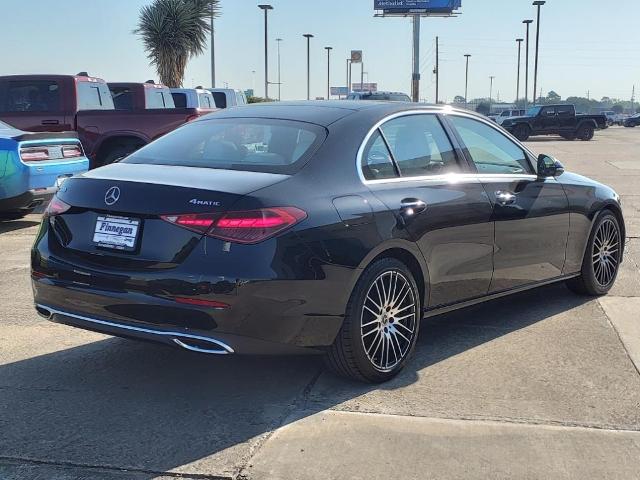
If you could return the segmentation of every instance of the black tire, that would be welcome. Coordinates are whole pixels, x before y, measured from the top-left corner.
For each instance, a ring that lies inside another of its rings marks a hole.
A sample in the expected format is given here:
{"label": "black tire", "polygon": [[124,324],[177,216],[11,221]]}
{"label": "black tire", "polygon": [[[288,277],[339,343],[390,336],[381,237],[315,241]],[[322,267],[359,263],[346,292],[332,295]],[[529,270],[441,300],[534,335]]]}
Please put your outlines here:
{"label": "black tire", "polygon": [[[566,282],[568,288],[578,294],[594,296],[599,296],[607,294],[615,282],[618,272],[620,262],[624,239],[622,238],[620,226],[616,216],[610,210],[604,210],[598,216],[588,240],[579,277],[572,278]],[[611,246],[606,248],[610,250],[617,248],[616,252],[612,256],[615,261],[615,266],[611,271],[607,270],[609,277],[607,282],[603,281],[602,272],[606,271],[597,265],[601,260],[602,256],[600,252],[602,245],[597,238],[600,232],[609,227],[615,229],[615,235],[617,235],[617,246]]]}
{"label": "black tire", "polygon": [[[333,344],[325,354],[325,363],[329,369],[342,376],[364,382],[377,383],[388,381],[400,372],[413,352],[418,334],[422,312],[420,296],[415,279],[405,264],[394,258],[385,258],[376,261],[365,270],[355,286],[348,303],[343,324]],[[405,295],[405,299],[390,307],[384,304],[386,295],[381,295],[379,290],[387,280],[392,284],[395,275],[396,288],[399,282],[403,287],[398,297]],[[393,317],[408,311],[413,317],[402,319]],[[369,307],[376,308],[380,307],[381,316],[377,316]],[[392,352],[398,353],[395,357],[396,363],[389,363]],[[385,358],[387,367],[383,367]]]}
{"label": "black tire", "polygon": [[514,130],[514,136],[520,141],[526,141],[530,137],[531,131],[530,127],[527,125],[520,124],[522,125],[517,125],[515,129]]}
{"label": "black tire", "polygon": [[33,213],[34,209],[30,209],[26,210],[22,210],[13,212],[4,212],[0,213],[0,221],[18,220],[32,213]]}
{"label": "black tire", "polygon": [[576,133],[577,138],[578,138],[583,141],[589,141],[593,139],[595,131],[593,125],[589,124],[583,124],[583,125],[579,127],[578,131]]}
{"label": "black tire", "polygon": [[561,134],[561,137],[569,141],[574,141],[576,138],[575,133],[563,133],[565,134]]}

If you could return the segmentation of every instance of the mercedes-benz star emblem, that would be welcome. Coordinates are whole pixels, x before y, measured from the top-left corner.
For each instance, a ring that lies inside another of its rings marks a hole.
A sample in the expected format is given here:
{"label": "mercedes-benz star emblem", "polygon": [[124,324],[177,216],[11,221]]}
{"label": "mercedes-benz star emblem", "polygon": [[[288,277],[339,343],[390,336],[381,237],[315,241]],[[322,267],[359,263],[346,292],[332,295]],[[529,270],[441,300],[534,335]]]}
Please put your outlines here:
{"label": "mercedes-benz star emblem", "polygon": [[104,200],[106,205],[110,206],[113,205],[119,200],[120,196],[120,191],[119,187],[115,186],[113,186],[107,190]]}

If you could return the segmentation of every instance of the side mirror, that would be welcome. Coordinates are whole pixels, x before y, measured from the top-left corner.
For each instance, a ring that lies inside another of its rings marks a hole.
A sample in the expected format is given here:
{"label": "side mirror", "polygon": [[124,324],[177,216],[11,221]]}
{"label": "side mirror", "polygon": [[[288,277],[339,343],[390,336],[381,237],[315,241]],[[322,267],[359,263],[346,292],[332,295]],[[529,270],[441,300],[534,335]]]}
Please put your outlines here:
{"label": "side mirror", "polygon": [[537,173],[539,178],[556,177],[564,173],[564,167],[559,161],[552,157],[544,154],[540,154],[538,158],[537,167]]}

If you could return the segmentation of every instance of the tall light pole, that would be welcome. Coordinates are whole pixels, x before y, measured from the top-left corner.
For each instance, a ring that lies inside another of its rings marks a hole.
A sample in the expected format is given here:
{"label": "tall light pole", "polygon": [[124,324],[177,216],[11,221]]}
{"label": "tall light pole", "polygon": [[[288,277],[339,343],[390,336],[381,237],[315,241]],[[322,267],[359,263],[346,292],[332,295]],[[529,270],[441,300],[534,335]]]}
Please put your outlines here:
{"label": "tall light pole", "polygon": [[[526,45],[525,50],[526,48],[525,63],[526,63],[525,68],[525,98],[524,96],[525,104],[525,110],[528,106],[528,87],[529,65],[529,29],[530,25],[534,20],[523,20],[523,22],[526,26]],[[535,93],[534,96],[535,98]]]}
{"label": "tall light pole", "polygon": [[303,35],[307,40],[307,100],[310,100],[310,39],[314,37],[314,35],[306,33],[308,34],[303,34]]}
{"label": "tall light pole", "polygon": [[465,54],[466,60],[466,65],[465,86],[465,108],[467,108],[468,102],[467,96],[468,94],[468,84],[469,64],[469,59],[471,56],[471,54]]}
{"label": "tall light pole", "polygon": [[268,87],[269,83],[268,78],[268,11],[273,9],[272,5],[266,4],[261,4],[257,6],[264,11],[264,66],[265,84],[264,82],[265,90],[265,100],[268,100]]}
{"label": "tall light pole", "polygon": [[421,19],[420,15],[413,15],[413,56],[412,89],[412,102],[419,102],[420,76],[420,23]]}
{"label": "tall light pole", "polygon": [[215,46],[214,23],[214,17],[215,11],[212,4],[211,11],[210,22],[210,26],[211,56],[211,78],[212,88],[216,88],[216,82],[215,59]]}
{"label": "tall light pole", "polygon": [[489,114],[491,114],[492,100],[493,81],[495,77],[496,76],[490,76],[490,86],[489,105]]}
{"label": "tall light pole", "polygon": [[327,100],[330,100],[330,54],[333,47],[324,47],[327,52]]}
{"label": "tall light pole", "polygon": [[346,76],[347,92],[347,96],[348,96],[351,90],[350,85],[350,77],[351,63],[351,59],[349,58],[346,59],[347,65]]}
{"label": "tall light pole", "polygon": [[537,0],[533,2],[533,6],[537,6],[537,11],[536,34],[535,58],[534,75],[534,94],[533,99],[535,104],[536,95],[537,89],[538,61],[539,47],[540,25],[540,14],[541,6],[547,2],[543,0]]}
{"label": "tall light pole", "polygon": [[278,69],[278,101],[281,101],[281,84],[282,86],[281,77],[281,62],[280,45],[283,40],[282,38],[276,38],[277,45]]}
{"label": "tall light pole", "polygon": [[516,99],[516,103],[519,99],[520,91],[520,77],[521,55],[521,45],[523,41],[522,37],[515,40],[517,41],[518,47],[518,55],[517,76],[517,80]]}

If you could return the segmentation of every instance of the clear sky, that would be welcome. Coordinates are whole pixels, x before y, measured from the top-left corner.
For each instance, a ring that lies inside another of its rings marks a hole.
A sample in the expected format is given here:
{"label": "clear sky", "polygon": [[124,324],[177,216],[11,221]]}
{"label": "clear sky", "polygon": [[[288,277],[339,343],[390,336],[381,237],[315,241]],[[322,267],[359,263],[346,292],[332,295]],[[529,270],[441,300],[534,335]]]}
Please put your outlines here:
{"label": "clear sky", "polygon": [[[0,31],[0,74],[35,73],[76,73],[83,70],[110,81],[142,81],[158,77],[146,58],[141,41],[131,32],[136,26],[139,8],[151,0],[0,0],[3,27]],[[346,59],[351,49],[363,49],[368,80],[378,82],[381,89],[409,92],[410,88],[411,52],[411,25],[409,19],[373,17],[373,0],[270,0],[275,9],[270,12],[270,81],[277,81],[275,37],[282,37],[282,99],[306,98],[306,45],[303,33],[314,33],[311,46],[312,98],[326,93],[326,46],[332,46],[332,85],[345,85]],[[548,0],[542,11],[539,85],[545,93],[552,89],[563,97],[590,94],[593,99],[607,96],[629,99],[634,83],[640,98],[640,0]],[[523,18],[534,18],[535,12],[530,0],[463,0],[462,15],[455,18],[427,18],[422,20],[421,65],[423,76],[421,97],[434,100],[434,38],[438,34],[441,45],[441,98],[451,101],[455,95],[464,95],[464,53],[473,54],[470,65],[469,98],[489,96],[489,75],[495,75],[494,98],[498,91],[501,99],[511,100],[515,97],[517,57],[516,38],[524,36]],[[263,16],[256,0],[221,0],[222,14],[216,23],[217,82],[244,89],[254,86],[258,95],[263,95]],[[210,85],[210,62],[208,53],[189,62],[184,86]],[[276,94],[277,86],[271,86],[271,97]],[[354,67],[354,79],[359,77],[358,67]]]}

